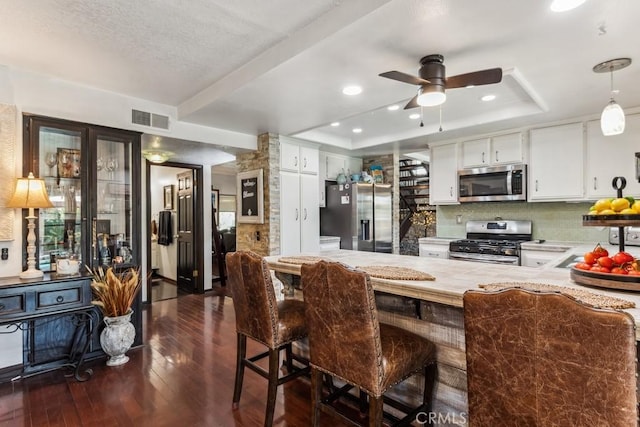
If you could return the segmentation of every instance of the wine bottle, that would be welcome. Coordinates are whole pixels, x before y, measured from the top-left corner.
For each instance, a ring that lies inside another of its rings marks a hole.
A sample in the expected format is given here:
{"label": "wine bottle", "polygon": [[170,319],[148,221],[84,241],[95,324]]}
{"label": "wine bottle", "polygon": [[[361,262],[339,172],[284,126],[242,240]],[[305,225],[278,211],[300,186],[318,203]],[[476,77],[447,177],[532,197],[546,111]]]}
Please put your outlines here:
{"label": "wine bottle", "polygon": [[103,232],[103,237],[102,246],[100,250],[100,256],[101,264],[107,266],[111,264],[111,253],[108,246],[107,234]]}

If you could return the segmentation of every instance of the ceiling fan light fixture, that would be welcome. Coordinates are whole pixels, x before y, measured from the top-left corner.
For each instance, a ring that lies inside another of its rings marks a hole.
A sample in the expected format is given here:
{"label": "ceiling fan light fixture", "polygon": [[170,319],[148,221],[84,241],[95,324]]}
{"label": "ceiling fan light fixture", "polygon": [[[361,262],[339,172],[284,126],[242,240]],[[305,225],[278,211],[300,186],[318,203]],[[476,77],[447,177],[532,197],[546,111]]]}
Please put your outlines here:
{"label": "ceiling fan light fixture", "polygon": [[437,85],[427,85],[429,86],[424,86],[419,89],[419,93],[416,101],[418,105],[427,107],[436,106],[443,104],[446,100],[446,95],[443,86]]}
{"label": "ceiling fan light fixture", "polygon": [[159,150],[143,150],[142,153],[144,158],[150,162],[156,164],[160,164],[166,162],[174,154],[171,152]]}
{"label": "ceiling fan light fixture", "polygon": [[625,115],[623,110],[618,103],[612,98],[602,111],[601,118],[601,129],[604,136],[612,136],[622,134],[625,128]]}
{"label": "ceiling fan light fixture", "polygon": [[587,0],[553,0],[550,6],[551,11],[556,12],[563,12],[571,10],[576,8],[583,4]]}

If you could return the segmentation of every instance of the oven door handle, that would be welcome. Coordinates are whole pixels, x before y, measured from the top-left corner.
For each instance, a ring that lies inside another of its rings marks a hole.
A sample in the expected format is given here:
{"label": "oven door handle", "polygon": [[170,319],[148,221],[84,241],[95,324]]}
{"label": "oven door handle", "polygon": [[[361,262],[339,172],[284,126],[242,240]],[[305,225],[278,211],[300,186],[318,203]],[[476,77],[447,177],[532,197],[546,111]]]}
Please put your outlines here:
{"label": "oven door handle", "polygon": [[501,259],[495,258],[491,259],[489,258],[469,257],[462,255],[463,256],[458,256],[450,252],[449,257],[451,259],[461,260],[466,261],[478,262],[498,264],[513,265],[519,265],[519,259],[515,256],[513,260],[509,259]]}

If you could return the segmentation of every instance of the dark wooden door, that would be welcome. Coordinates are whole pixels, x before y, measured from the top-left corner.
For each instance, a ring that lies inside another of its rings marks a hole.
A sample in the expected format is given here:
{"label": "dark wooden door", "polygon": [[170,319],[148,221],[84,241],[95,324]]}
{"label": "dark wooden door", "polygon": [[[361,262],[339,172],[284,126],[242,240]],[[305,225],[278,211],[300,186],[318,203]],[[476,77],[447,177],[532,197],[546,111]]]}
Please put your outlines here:
{"label": "dark wooden door", "polygon": [[194,238],[194,220],[195,208],[193,170],[177,174],[178,181],[177,228],[177,284],[179,289],[193,294],[196,290],[195,278],[198,273],[196,269]]}

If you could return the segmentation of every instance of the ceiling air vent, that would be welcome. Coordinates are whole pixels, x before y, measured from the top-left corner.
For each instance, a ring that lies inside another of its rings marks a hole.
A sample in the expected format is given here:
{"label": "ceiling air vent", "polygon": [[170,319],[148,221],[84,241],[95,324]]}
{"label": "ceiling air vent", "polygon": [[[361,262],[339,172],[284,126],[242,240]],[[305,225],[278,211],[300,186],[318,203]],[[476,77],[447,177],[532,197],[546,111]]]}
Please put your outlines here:
{"label": "ceiling air vent", "polygon": [[132,123],[135,124],[146,126],[151,126],[151,113],[133,109],[132,112]]}
{"label": "ceiling air vent", "polygon": [[132,109],[132,123],[134,124],[151,127],[163,129],[169,129],[169,116],[162,115],[138,110]]}

